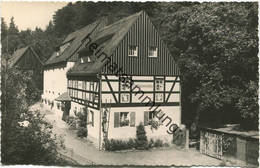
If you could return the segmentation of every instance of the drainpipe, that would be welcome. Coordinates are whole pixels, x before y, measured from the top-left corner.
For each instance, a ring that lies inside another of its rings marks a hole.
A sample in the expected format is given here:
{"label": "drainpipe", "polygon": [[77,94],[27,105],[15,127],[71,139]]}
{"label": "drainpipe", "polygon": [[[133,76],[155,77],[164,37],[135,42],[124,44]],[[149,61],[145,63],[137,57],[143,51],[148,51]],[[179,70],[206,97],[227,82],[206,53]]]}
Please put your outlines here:
{"label": "drainpipe", "polygon": [[101,88],[102,76],[100,75],[96,76],[99,78],[99,103],[100,115],[99,130],[99,150],[102,150],[102,142],[101,140],[102,136],[101,134],[102,128],[101,124],[102,126],[102,116],[103,108],[101,107],[102,103],[101,90],[102,86]]}

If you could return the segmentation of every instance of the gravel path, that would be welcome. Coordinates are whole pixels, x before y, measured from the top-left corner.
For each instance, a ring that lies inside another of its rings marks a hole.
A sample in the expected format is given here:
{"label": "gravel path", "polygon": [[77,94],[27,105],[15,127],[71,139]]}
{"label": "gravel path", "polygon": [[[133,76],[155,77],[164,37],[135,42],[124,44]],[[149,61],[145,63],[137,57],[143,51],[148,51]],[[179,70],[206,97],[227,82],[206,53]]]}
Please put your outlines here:
{"label": "gravel path", "polygon": [[61,135],[65,141],[66,150],[65,155],[75,160],[80,164],[85,165],[93,164],[120,165],[165,165],[188,166],[193,166],[197,165],[206,166],[216,166],[220,165],[221,161],[201,154],[197,151],[192,149],[188,150],[184,150],[173,147],[161,149],[156,149],[145,151],[139,151],[117,152],[99,151],[95,146],[88,141],[77,137],[75,131],[69,130],[66,124],[61,120],[62,112],[54,112],[47,108],[45,108],[38,103],[31,108],[35,109],[39,109],[42,113],[46,114],[46,119],[52,123],[54,127],[54,131],[57,135]]}

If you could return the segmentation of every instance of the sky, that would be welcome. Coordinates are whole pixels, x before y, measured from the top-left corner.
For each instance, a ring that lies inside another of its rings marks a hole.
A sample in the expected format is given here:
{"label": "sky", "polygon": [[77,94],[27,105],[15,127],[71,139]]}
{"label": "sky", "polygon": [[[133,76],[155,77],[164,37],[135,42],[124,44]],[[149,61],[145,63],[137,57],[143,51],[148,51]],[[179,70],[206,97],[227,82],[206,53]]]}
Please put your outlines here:
{"label": "sky", "polygon": [[9,25],[10,19],[13,15],[15,23],[18,26],[19,30],[25,30],[28,28],[32,30],[33,30],[37,27],[39,27],[43,29],[45,29],[48,24],[51,19],[52,21],[52,16],[54,15],[57,10],[65,6],[69,2],[29,2],[7,1],[3,2],[3,0],[0,4],[1,4],[1,17],[3,17],[6,23]]}

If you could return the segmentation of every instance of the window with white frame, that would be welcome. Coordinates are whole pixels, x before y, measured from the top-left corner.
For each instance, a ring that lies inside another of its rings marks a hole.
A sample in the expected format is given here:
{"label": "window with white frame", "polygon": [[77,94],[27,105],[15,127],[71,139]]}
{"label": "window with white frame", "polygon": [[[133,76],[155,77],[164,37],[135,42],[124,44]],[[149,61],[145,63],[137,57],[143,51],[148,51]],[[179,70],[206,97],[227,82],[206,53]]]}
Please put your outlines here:
{"label": "window with white frame", "polygon": [[157,57],[158,49],[156,46],[150,46],[149,48],[148,57]]}
{"label": "window with white frame", "polygon": [[89,110],[89,111],[88,115],[89,113],[88,120],[88,124],[90,124],[93,128],[94,126],[94,112],[91,110]]}
{"label": "window with white frame", "polygon": [[163,91],[164,87],[164,80],[162,79],[155,79],[155,91]]}
{"label": "window with white frame", "polygon": [[155,112],[153,111],[148,111],[148,123],[146,124],[151,125],[152,125],[152,121],[155,121],[156,117],[155,119]]}
{"label": "window with white frame", "polygon": [[128,93],[121,93],[121,98],[120,96],[121,100],[121,103],[129,103],[130,101],[130,94]]}
{"label": "window with white frame", "polygon": [[90,84],[90,91],[94,91],[94,82],[91,81]]}
{"label": "window with white frame", "polygon": [[138,54],[138,46],[134,45],[130,45],[128,49],[128,55],[131,56],[137,56]]}
{"label": "window with white frame", "polygon": [[85,83],[85,87],[84,90],[89,90],[89,82],[86,81]]}
{"label": "window with white frame", "polygon": [[129,112],[120,112],[120,127],[122,127],[129,126]]}
{"label": "window with white frame", "polygon": [[126,81],[120,81],[120,87],[121,91],[129,91],[130,89],[130,83]]}
{"label": "window with white frame", "polygon": [[72,43],[68,42],[59,47],[59,51],[57,51],[56,55],[59,56],[63,53],[66,48]]}
{"label": "window with white frame", "polygon": [[84,85],[82,83],[84,82],[82,81],[78,81],[78,89],[83,89],[82,85]]}

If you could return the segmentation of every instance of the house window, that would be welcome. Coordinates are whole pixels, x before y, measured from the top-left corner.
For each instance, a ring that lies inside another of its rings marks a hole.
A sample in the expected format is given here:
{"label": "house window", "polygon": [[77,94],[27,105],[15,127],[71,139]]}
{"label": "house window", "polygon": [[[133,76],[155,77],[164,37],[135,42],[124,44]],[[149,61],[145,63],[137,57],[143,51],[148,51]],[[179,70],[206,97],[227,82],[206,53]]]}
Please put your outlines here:
{"label": "house window", "polygon": [[126,93],[121,93],[121,103],[129,103],[130,101],[130,94]]}
{"label": "house window", "polygon": [[129,126],[129,112],[120,112],[120,127],[122,127]]}
{"label": "house window", "polygon": [[149,120],[153,120],[154,118],[154,111],[150,111],[149,114]]}
{"label": "house window", "polygon": [[135,45],[130,45],[128,49],[128,55],[131,56],[137,56],[138,54],[138,47]]}
{"label": "house window", "polygon": [[83,92],[83,96],[82,94],[83,98],[81,99],[86,100],[86,92]]}
{"label": "house window", "polygon": [[75,107],[74,112],[75,116],[77,113],[77,107]]}
{"label": "house window", "polygon": [[82,57],[80,59],[80,63],[84,63],[84,61]]}
{"label": "house window", "polygon": [[94,82],[90,82],[90,91],[94,91]]}
{"label": "house window", "polygon": [[129,82],[126,82],[120,81],[120,85],[121,89],[120,87],[121,91],[129,91],[130,90],[130,86]]}
{"label": "house window", "polygon": [[148,57],[157,57],[157,52],[158,54],[157,50],[158,52],[158,48],[154,46],[150,46],[149,49]]}
{"label": "house window", "polygon": [[163,93],[156,93],[155,96],[155,102],[163,102]]}
{"label": "house window", "polygon": [[85,81],[82,81],[82,90],[85,90]]}
{"label": "house window", "polygon": [[86,80],[84,90],[89,90],[88,86],[88,82]]}
{"label": "house window", "polygon": [[64,45],[60,46],[60,49],[59,54],[63,53],[66,48],[70,45],[70,42],[66,43]]}
{"label": "house window", "polygon": [[95,94],[93,93],[89,93],[89,101],[94,102],[95,96]]}
{"label": "house window", "polygon": [[82,83],[84,82],[82,81],[78,81],[78,89],[83,89],[82,85],[84,85]]}
{"label": "house window", "polygon": [[148,114],[149,115],[148,118],[148,125],[151,125],[151,121],[154,121],[155,120],[155,116],[154,111],[149,111]]}
{"label": "house window", "polygon": [[94,113],[91,109],[88,114],[89,114],[88,117],[88,124],[90,124],[93,128],[94,126]]}
{"label": "house window", "polygon": [[164,85],[164,80],[162,79],[156,79],[155,82],[155,91],[163,91]]}

